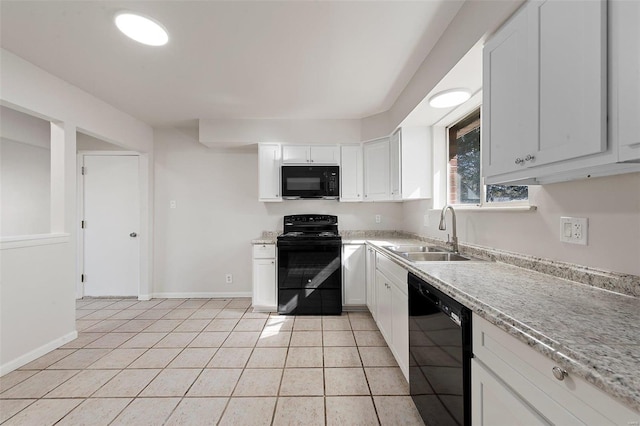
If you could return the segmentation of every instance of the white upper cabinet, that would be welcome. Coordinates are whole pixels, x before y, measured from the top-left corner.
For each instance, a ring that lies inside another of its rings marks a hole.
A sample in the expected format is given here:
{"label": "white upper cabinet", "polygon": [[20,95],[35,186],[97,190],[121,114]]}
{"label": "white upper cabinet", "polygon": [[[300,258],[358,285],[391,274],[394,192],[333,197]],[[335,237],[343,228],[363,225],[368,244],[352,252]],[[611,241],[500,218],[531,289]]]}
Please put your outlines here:
{"label": "white upper cabinet", "polygon": [[[432,145],[432,135],[430,127],[420,126],[414,127],[403,127],[396,132],[399,138],[400,151],[401,155],[400,161],[401,191],[401,198],[404,200],[432,198],[432,166],[433,162]],[[393,171],[393,162],[391,167]]]}
{"label": "white upper cabinet", "polygon": [[274,201],[282,201],[280,189],[281,146],[277,144],[259,144],[258,166],[259,168],[259,201],[273,202]]}
{"label": "white upper cabinet", "polygon": [[388,201],[390,197],[390,145],[389,138],[383,138],[374,141],[363,143],[364,165],[364,201]]}
{"label": "white upper cabinet", "polygon": [[529,40],[539,40],[539,44],[531,43],[534,62],[538,69],[539,117],[537,145],[531,155],[535,156],[530,164],[540,165],[601,152],[606,149],[606,91],[607,87],[606,72],[607,63],[606,40],[606,1],[580,1],[549,0],[542,2],[532,2],[529,6],[538,20],[531,19]]}
{"label": "white upper cabinet", "polygon": [[401,131],[397,130],[390,138],[389,145],[389,155],[390,163],[389,167],[390,173],[390,196],[392,200],[402,200],[402,175],[403,171],[401,165],[402,151],[401,134],[400,136]]}
{"label": "white upper cabinet", "polygon": [[640,1],[613,0],[609,3],[610,43],[610,114],[611,138],[619,147],[619,161],[640,161],[640,25]]}
{"label": "white upper cabinet", "polygon": [[516,162],[516,159],[525,157],[525,152],[533,150],[537,136],[534,124],[537,114],[537,108],[535,104],[535,90],[532,64],[527,54],[529,49],[527,25],[527,8],[521,10],[504,25],[483,48],[483,82],[482,133],[482,149],[483,169],[484,175],[493,176],[512,171],[524,166],[524,162]]}
{"label": "white upper cabinet", "polygon": [[310,162],[310,151],[309,146],[301,145],[284,145],[282,148],[282,162],[286,164],[291,163],[306,163]]}
{"label": "white upper cabinet", "polygon": [[326,164],[340,164],[340,147],[337,145],[283,145],[282,150],[282,161],[286,164],[305,164],[309,163]]}
{"label": "white upper cabinet", "polygon": [[341,186],[340,197],[340,202],[358,202],[363,200],[363,162],[362,147],[359,145],[345,145],[341,146],[341,153],[340,182]]}
{"label": "white upper cabinet", "polygon": [[[489,184],[510,179],[494,177],[503,174],[579,158],[606,151],[607,43],[606,4],[604,0],[588,1],[530,0],[505,24],[485,46],[483,54],[483,172]],[[515,177],[537,177],[536,171]]]}

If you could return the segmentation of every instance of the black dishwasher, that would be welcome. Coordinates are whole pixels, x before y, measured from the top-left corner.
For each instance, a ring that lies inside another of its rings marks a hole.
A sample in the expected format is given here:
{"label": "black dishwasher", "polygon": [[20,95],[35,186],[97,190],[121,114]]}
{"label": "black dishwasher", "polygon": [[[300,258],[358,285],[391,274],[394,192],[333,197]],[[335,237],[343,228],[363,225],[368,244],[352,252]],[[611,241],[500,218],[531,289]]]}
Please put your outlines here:
{"label": "black dishwasher", "polygon": [[471,426],[471,362],[472,354],[471,311],[439,290],[410,272],[408,280],[409,302],[409,366],[410,394],[425,423],[431,426],[442,425],[454,425]]}

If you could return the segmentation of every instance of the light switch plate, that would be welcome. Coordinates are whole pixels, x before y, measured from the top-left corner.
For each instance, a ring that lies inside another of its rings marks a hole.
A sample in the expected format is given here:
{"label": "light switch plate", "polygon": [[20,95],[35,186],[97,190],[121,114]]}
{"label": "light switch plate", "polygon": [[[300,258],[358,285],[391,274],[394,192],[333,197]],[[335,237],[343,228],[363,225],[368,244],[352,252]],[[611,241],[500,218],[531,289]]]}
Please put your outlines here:
{"label": "light switch plate", "polygon": [[560,217],[560,241],[574,244],[587,245],[588,225],[588,218]]}

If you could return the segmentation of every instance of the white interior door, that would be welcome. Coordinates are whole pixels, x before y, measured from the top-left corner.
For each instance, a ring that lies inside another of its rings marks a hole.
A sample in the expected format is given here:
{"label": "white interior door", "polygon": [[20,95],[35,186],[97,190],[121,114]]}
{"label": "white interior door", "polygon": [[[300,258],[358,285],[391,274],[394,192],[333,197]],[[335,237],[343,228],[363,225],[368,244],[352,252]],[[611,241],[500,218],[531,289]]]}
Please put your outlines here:
{"label": "white interior door", "polygon": [[85,168],[84,181],[84,296],[138,296],[140,271],[140,247],[138,234],[140,226],[140,196],[138,156],[85,155],[83,164]]}

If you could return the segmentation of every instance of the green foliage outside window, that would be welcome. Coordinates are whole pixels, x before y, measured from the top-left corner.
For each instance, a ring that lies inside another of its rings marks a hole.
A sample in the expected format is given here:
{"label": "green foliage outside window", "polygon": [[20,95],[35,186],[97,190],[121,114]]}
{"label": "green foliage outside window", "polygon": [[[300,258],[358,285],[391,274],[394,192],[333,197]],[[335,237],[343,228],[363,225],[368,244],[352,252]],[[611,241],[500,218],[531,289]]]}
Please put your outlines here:
{"label": "green foliage outside window", "polygon": [[[480,170],[481,166],[480,121],[480,109],[461,120],[449,129],[449,147],[450,181],[450,202],[458,204],[480,204],[482,191]],[[504,202],[524,200],[528,200],[528,186],[487,185],[485,190],[486,194],[484,202]]]}

